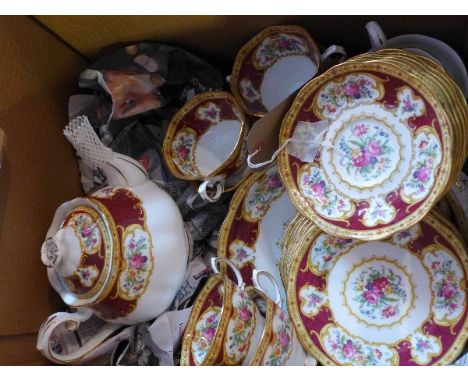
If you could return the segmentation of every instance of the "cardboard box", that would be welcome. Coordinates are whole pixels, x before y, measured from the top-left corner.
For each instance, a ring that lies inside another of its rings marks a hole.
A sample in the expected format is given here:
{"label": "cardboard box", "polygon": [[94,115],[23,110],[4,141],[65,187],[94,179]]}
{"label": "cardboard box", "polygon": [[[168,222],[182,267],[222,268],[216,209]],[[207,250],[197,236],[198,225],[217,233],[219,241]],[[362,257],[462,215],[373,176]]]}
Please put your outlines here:
{"label": "cardboard box", "polygon": [[67,105],[69,96],[75,92],[78,75],[95,58],[103,46],[124,41],[154,40],[181,46],[223,68],[228,74],[237,52],[243,43],[266,26],[284,24],[297,24],[305,27],[323,48],[335,43],[343,45],[351,55],[369,50],[369,45],[364,26],[367,21],[376,19],[389,36],[407,33],[427,34],[447,42],[468,62],[468,24],[463,16],[374,17],[370,16],[146,16],[43,16],[39,17],[3,16],[0,20],[0,49],[2,57],[0,75],[0,126],[5,134],[6,142],[0,174],[0,364],[46,364],[47,362],[35,348],[36,334],[42,321],[50,314],[63,308],[62,302],[48,284],[45,270],[40,260],[39,250],[56,208],[60,203],[78,196],[82,193],[72,147],[61,134],[67,120]]}

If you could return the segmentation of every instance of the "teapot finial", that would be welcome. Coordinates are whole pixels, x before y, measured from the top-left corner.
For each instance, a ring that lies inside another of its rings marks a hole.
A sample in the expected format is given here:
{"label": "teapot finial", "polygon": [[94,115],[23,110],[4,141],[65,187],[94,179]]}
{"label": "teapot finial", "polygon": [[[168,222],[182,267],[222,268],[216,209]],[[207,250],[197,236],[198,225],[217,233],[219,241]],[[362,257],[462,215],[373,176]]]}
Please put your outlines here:
{"label": "teapot finial", "polygon": [[41,250],[41,259],[44,265],[48,267],[53,267],[57,266],[60,262],[62,258],[57,244],[54,238],[50,237],[43,243]]}

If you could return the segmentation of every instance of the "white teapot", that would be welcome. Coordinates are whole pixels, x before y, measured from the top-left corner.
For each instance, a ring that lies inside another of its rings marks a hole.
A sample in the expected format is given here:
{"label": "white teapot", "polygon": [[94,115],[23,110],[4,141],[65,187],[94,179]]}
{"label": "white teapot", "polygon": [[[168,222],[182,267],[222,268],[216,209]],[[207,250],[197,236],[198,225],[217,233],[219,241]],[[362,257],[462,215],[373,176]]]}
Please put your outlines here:
{"label": "white teapot", "polygon": [[[49,359],[58,363],[68,363],[78,359],[123,324],[129,325],[154,319],[167,310],[183,282],[190,251],[190,245],[179,209],[171,197],[150,180],[144,168],[136,161],[126,156],[117,154],[102,145],[86,117],[78,117],[65,130],[65,134],[72,143],[83,161],[90,166],[101,168],[106,176],[108,186],[86,197],[77,198],[61,205],[56,212],[41,251],[41,259],[47,267],[49,281],[68,306],[77,309],[74,313],[59,312],[53,315],[44,322],[38,334],[37,348]],[[51,334],[58,325],[65,324],[68,329],[74,329],[94,314],[108,322],[86,345],[72,353],[58,354],[52,348]]]}

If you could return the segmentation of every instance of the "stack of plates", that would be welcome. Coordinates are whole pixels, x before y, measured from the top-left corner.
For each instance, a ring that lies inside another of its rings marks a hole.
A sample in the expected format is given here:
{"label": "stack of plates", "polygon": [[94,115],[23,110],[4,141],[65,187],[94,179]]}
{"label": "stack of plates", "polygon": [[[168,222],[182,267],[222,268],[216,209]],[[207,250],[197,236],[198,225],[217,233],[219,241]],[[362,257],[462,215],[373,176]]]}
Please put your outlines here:
{"label": "stack of plates", "polygon": [[322,231],[306,218],[299,215],[294,219],[286,232],[280,268],[282,277],[287,289],[288,310],[299,338],[306,350],[324,364],[357,365],[425,365],[448,364],[454,361],[463,348],[468,335],[466,278],[468,270],[468,257],[461,239],[454,233],[451,225],[441,217],[430,213],[419,223],[384,240],[367,242],[333,236]]}
{"label": "stack of plates", "polygon": [[280,173],[293,203],[300,213],[315,223],[321,230],[341,237],[365,240],[377,240],[408,228],[420,221],[452,186],[466,158],[468,150],[467,138],[468,112],[463,94],[443,69],[429,59],[399,50],[384,50],[374,53],[366,53],[334,67],[310,82],[300,91],[283,122],[280,137],[280,143],[293,136],[298,123],[303,121],[312,122],[327,120],[329,124],[322,146],[313,162],[306,163],[284,151],[279,156]]}

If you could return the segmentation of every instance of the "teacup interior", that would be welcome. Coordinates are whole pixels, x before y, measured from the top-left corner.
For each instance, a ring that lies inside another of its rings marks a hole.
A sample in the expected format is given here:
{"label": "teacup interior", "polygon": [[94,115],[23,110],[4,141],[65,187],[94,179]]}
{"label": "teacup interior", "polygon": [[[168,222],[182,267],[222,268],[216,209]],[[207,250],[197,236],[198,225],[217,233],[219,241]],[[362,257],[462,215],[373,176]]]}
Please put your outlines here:
{"label": "teacup interior", "polygon": [[265,72],[263,78],[260,90],[263,105],[270,111],[291,94],[316,75],[318,68],[308,56],[289,56],[281,58]]}
{"label": "teacup interior", "polygon": [[202,176],[207,176],[222,165],[229,157],[234,150],[240,138],[241,132],[241,121],[237,120],[224,120],[215,124],[206,131],[198,140],[195,153],[195,161],[198,169]]}

